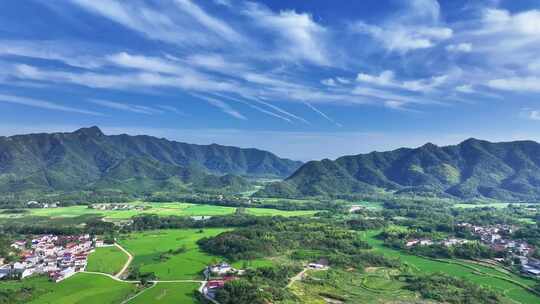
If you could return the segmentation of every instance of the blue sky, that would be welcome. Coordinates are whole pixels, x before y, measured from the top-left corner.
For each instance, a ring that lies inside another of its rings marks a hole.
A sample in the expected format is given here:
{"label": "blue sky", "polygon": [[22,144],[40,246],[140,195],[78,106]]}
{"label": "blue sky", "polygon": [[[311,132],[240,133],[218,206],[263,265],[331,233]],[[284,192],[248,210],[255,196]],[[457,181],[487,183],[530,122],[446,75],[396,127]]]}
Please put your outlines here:
{"label": "blue sky", "polygon": [[266,149],[285,157],[304,160],[391,149],[403,146],[417,146],[429,141],[440,145],[457,143],[469,137],[498,141],[520,139],[540,140],[540,7],[539,1],[386,0],[287,1],[185,0],[142,1],[96,0],[33,1],[0,1],[0,135],[45,131],[67,131],[85,126],[98,125],[107,133],[147,134],[194,143],[214,143]]}

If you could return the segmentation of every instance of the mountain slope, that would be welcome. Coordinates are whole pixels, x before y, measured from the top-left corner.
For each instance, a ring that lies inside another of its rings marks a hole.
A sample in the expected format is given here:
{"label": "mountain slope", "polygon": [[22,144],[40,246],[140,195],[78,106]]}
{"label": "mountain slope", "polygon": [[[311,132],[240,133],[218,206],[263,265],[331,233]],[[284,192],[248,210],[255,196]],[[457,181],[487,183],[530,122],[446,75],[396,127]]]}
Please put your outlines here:
{"label": "mountain slope", "polygon": [[532,141],[523,141],[495,143],[474,139],[469,139],[455,146],[439,147],[430,143],[415,149],[404,148],[386,152],[379,152],[341,157],[334,161],[326,160],[309,162],[305,164],[281,184],[273,184],[259,192],[259,195],[304,196],[331,195],[369,193],[382,189],[403,193],[426,193],[452,196],[466,199],[483,197],[514,200],[532,200],[540,198],[540,144]]}
{"label": "mountain slope", "polygon": [[245,182],[227,175],[265,176],[280,177],[288,176],[302,163],[279,158],[273,154],[265,151],[216,145],[198,145],[176,142],[149,136],[137,136],[121,135],[107,136],[97,127],[79,129],[72,133],[35,134],[0,137],[0,191],[4,192],[81,190],[87,188],[120,188],[133,189],[172,188],[187,184],[194,187],[238,185]]}

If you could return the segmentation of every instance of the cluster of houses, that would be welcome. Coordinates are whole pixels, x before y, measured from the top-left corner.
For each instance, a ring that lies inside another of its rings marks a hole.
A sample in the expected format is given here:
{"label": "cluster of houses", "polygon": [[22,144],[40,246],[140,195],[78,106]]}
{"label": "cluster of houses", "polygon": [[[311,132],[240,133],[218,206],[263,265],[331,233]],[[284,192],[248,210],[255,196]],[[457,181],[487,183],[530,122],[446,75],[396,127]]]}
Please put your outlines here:
{"label": "cluster of houses", "polygon": [[409,248],[416,246],[422,246],[439,245],[443,245],[447,247],[459,245],[464,244],[470,242],[470,241],[465,239],[455,238],[451,237],[441,241],[435,241],[427,238],[411,239],[406,241],[405,244],[406,247]]}
{"label": "cluster of houses", "polygon": [[219,289],[223,288],[226,283],[233,280],[237,279],[240,275],[244,274],[244,270],[239,270],[234,268],[227,263],[223,262],[217,264],[209,266],[204,270],[204,273],[206,280],[200,290],[205,297],[212,302],[216,303],[215,298],[216,294]]}
{"label": "cluster of houses", "polygon": [[19,240],[14,242],[11,247],[20,252],[20,261],[0,267],[0,278],[18,278],[22,279],[35,274],[47,274],[52,281],[59,282],[73,275],[78,272],[85,270],[88,256],[97,247],[103,246],[103,241],[92,239],[90,235],[67,236],[43,235],[27,240]]}
{"label": "cluster of houses", "polygon": [[[505,252],[507,256],[511,258],[512,261],[516,259],[520,261],[522,272],[529,275],[540,276],[540,261],[531,257],[531,256],[535,249],[534,247],[525,241],[513,240],[505,236],[511,235],[516,229],[514,226],[506,225],[479,226],[473,225],[469,223],[461,223],[457,226],[467,229],[472,233],[480,238],[481,242],[489,247],[496,252]],[[498,261],[502,261],[504,259],[497,259]]]}
{"label": "cluster of houses", "polygon": [[132,210],[136,210],[141,211],[145,209],[145,206],[140,205],[128,204],[104,203],[100,203],[102,204],[95,204],[89,205],[90,210],[91,209],[102,210],[113,210],[117,211]]}
{"label": "cluster of houses", "polygon": [[27,208],[55,208],[59,207],[60,203],[61,202],[47,203],[43,203],[36,201],[30,201],[26,203]]}

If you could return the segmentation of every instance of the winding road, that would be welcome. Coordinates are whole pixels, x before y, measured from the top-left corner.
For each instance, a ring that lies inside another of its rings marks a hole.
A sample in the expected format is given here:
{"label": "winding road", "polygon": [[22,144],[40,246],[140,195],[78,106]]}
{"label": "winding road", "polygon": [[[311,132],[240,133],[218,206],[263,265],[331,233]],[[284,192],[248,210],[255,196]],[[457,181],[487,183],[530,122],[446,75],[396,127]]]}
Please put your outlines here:
{"label": "winding road", "polygon": [[121,270],[114,276],[117,278],[121,278],[123,274],[127,271],[133,259],[133,256],[125,249],[120,245],[117,243],[114,244],[114,245],[128,256],[128,259]]}

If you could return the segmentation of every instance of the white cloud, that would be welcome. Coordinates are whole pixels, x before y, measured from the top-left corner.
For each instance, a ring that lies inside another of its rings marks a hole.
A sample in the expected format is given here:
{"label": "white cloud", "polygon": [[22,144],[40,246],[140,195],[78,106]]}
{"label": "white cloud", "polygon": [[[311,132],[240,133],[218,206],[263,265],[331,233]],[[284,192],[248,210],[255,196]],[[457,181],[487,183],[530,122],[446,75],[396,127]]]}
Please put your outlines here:
{"label": "white cloud", "polygon": [[352,30],[357,33],[368,34],[383,45],[383,47],[390,51],[396,51],[404,53],[413,50],[430,48],[434,46],[439,42],[451,38],[453,34],[452,28],[444,27],[436,27],[416,26],[395,24],[383,26],[370,25],[363,22],[357,22],[352,26]]}
{"label": "white cloud", "polygon": [[68,112],[82,114],[98,116],[102,116],[102,114],[98,112],[71,107],[58,104],[53,102],[42,100],[30,98],[11,95],[0,94],[0,102],[16,104],[21,105],[38,108]]}
{"label": "white cloud", "polygon": [[312,16],[306,13],[298,13],[292,10],[287,10],[276,13],[261,5],[253,3],[249,3],[244,13],[252,19],[255,23],[264,28],[277,35],[276,45],[282,58],[288,60],[302,60],[321,65],[332,65],[326,49],[327,29],[314,21]]}
{"label": "white cloud", "polygon": [[331,78],[327,78],[329,79],[325,79],[321,80],[321,83],[327,86],[334,87],[337,85],[335,80]]}
{"label": "white cloud", "polygon": [[93,69],[101,67],[103,64],[102,60],[96,58],[91,56],[79,55],[83,51],[79,46],[74,43],[70,43],[69,47],[65,47],[66,42],[60,41],[35,41],[13,40],[2,40],[0,43],[0,56],[9,56],[9,55],[59,61],[71,66],[80,68]]}
{"label": "white cloud", "polygon": [[243,120],[247,120],[247,118],[239,112],[234,109],[226,103],[218,99],[211,97],[201,95],[197,94],[191,94],[195,97],[206,101],[210,104],[218,108],[223,112],[237,119]]}
{"label": "white cloud", "polygon": [[186,116],[186,114],[182,111],[181,111],[175,107],[167,105],[157,105],[155,106],[165,111],[167,111],[176,114],[184,116]]}
{"label": "white cloud", "polygon": [[106,58],[111,62],[115,64],[120,66],[129,68],[138,69],[151,72],[157,72],[175,74],[181,74],[185,72],[185,69],[180,68],[178,65],[160,58],[136,55],[132,55],[125,52],[121,52],[116,54],[110,55]]}
{"label": "white cloud", "polygon": [[529,113],[528,118],[532,120],[539,121],[540,121],[540,111],[536,110],[531,110]]}
{"label": "white cloud", "polygon": [[517,77],[503,78],[490,80],[487,84],[489,86],[496,89],[508,91],[525,92],[540,92],[540,77],[531,76],[529,77]]}
{"label": "white cloud", "polygon": [[152,108],[145,106],[131,104],[118,102],[99,99],[90,99],[89,101],[94,104],[113,109],[141,114],[151,115],[156,114],[161,114],[164,112],[161,110]]}
{"label": "white cloud", "polygon": [[98,0],[70,0],[75,4],[88,11],[107,18],[144,35],[149,39],[158,40],[180,45],[220,45],[225,41],[239,43],[243,38],[224,22],[205,13],[199,6],[188,0],[175,0],[173,7],[169,2],[159,2],[155,5],[146,5],[138,1]]}
{"label": "white cloud", "polygon": [[397,88],[417,92],[425,92],[430,91],[444,84],[448,80],[449,76],[447,75],[434,76],[430,78],[401,81],[396,80],[394,72],[389,70],[385,70],[378,75],[372,75],[363,73],[359,73],[357,77],[357,81],[360,82],[378,86],[382,87]]}
{"label": "white cloud", "polygon": [[233,84],[211,79],[196,73],[189,73],[181,75],[167,76],[155,73],[149,73],[145,72],[139,73],[106,74],[89,72],[78,73],[39,69],[32,66],[21,64],[14,66],[14,74],[17,78],[56,83],[69,83],[94,88],[129,89],[138,89],[146,87],[169,87],[188,90],[203,91],[208,90],[234,92],[242,89]]}
{"label": "white cloud", "polygon": [[310,103],[308,102],[304,102],[308,107],[325,119],[338,127],[342,127],[343,125],[337,122],[333,119],[331,118],[325,113],[320,110]]}
{"label": "white cloud", "polygon": [[336,77],[337,82],[341,83],[342,84],[350,84],[351,82],[352,81],[348,79],[343,77]]}
{"label": "white cloud", "polygon": [[458,44],[451,44],[446,47],[446,51],[447,50],[451,52],[460,52],[467,53],[471,52],[473,48],[471,43],[460,43]]}
{"label": "white cloud", "polygon": [[402,110],[404,105],[406,105],[406,102],[394,100],[388,100],[384,102],[384,105],[389,108],[397,110]]}
{"label": "white cloud", "polygon": [[475,91],[472,86],[473,85],[468,84],[464,84],[456,87],[455,90],[462,93],[474,93]]}
{"label": "white cloud", "polygon": [[216,18],[211,16],[190,0],[175,0],[179,7],[208,29],[214,32],[220,36],[226,38],[228,41],[237,43],[243,40],[243,37],[224,22]]}
{"label": "white cloud", "polygon": [[381,86],[399,86],[395,81],[394,77],[395,77],[394,71],[386,70],[377,75],[372,75],[364,73],[359,73],[357,76],[357,81],[376,85]]}

